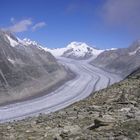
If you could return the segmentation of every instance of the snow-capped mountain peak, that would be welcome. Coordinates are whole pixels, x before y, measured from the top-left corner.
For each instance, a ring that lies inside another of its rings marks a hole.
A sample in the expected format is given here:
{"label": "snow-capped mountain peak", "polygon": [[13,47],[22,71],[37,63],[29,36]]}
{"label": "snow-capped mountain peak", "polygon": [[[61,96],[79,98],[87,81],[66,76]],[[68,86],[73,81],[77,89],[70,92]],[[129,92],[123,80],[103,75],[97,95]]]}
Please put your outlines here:
{"label": "snow-capped mountain peak", "polygon": [[75,42],[72,42],[69,44],[64,48],[50,49],[45,49],[50,52],[55,56],[61,56],[68,57],[76,59],[85,59],[93,56],[96,57],[102,52],[105,50],[99,50],[95,48],[91,47],[85,43],[83,42],[79,42],[73,41]]}
{"label": "snow-capped mountain peak", "polygon": [[73,51],[77,54],[75,55],[84,56],[87,54],[85,53],[90,53],[96,56],[100,54],[100,53],[104,51],[105,50],[99,50],[95,48],[91,47],[85,43],[83,42],[71,42],[67,47],[67,48],[72,49],[73,49]]}
{"label": "snow-capped mountain peak", "polygon": [[5,38],[8,43],[9,43],[11,47],[25,46],[31,46],[29,45],[35,46],[41,49],[44,48],[42,46],[35,41],[33,41],[29,39],[26,38],[24,39],[23,40],[18,38],[19,37],[14,37],[12,34],[8,33],[4,33]]}
{"label": "snow-capped mountain peak", "polygon": [[71,49],[78,50],[87,51],[88,46],[89,47],[86,43],[80,42],[72,42],[69,44],[68,45],[66,48]]}
{"label": "snow-capped mountain peak", "polygon": [[92,48],[87,45],[86,43],[78,42],[71,42],[70,45],[69,43],[67,47],[66,47],[68,51],[63,54],[67,56],[68,56],[72,55],[70,56],[80,57],[84,57],[87,53],[91,53],[92,52]]}
{"label": "snow-capped mountain peak", "polygon": [[87,52],[92,51],[93,48],[92,48],[85,43],[81,42],[72,42],[65,48],[69,49],[73,49],[73,53],[76,53],[76,55],[84,56],[86,52],[87,53],[89,53]]}

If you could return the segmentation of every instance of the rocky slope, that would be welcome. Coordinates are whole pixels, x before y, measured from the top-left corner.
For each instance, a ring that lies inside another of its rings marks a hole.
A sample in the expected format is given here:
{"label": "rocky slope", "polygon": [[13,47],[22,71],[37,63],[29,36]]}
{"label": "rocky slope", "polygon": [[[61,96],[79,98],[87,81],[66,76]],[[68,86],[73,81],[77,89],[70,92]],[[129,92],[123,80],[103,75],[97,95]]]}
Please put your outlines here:
{"label": "rocky slope", "polygon": [[63,67],[57,63],[55,58],[48,52],[44,51],[44,49],[43,49],[33,42],[29,42],[29,40],[21,40],[12,35],[11,33],[5,32],[0,31],[0,104],[7,102],[13,101],[14,100],[18,100],[36,95],[41,92],[45,91],[46,92],[52,88],[52,86],[57,85],[57,83],[61,83],[61,81],[65,80],[67,76],[66,77],[67,73]]}
{"label": "rocky slope", "polygon": [[135,42],[128,48],[123,48],[115,50],[105,51],[99,55],[98,56],[97,58],[91,61],[91,64],[105,69],[109,71],[117,73],[124,77],[131,73],[133,70],[137,69],[140,65],[140,42],[139,40]]}
{"label": "rocky slope", "polygon": [[84,100],[76,103],[67,108],[52,114],[46,115],[41,114],[37,117],[32,118],[28,118],[24,120],[11,123],[0,124],[0,139],[5,140],[13,140],[17,139],[24,140],[26,139],[30,140],[34,140],[38,139],[43,140],[139,140],[140,138],[140,68],[135,71],[128,77],[125,80],[115,84],[107,88],[92,94],[91,96]]}

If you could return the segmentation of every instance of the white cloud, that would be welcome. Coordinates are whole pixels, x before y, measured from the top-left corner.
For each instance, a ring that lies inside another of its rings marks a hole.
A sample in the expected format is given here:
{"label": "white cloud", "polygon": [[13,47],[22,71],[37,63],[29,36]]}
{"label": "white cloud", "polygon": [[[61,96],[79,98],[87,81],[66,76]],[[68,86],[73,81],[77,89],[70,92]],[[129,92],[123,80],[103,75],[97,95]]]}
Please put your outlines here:
{"label": "white cloud", "polygon": [[47,25],[46,24],[45,22],[40,22],[36,24],[32,27],[33,32],[34,31]]}
{"label": "white cloud", "polygon": [[21,20],[17,22],[16,22],[15,18],[11,17],[10,20],[12,24],[11,26],[2,28],[2,30],[7,31],[9,31],[15,33],[23,32],[28,31],[36,31],[36,30],[41,28],[47,25],[46,24],[45,22],[33,23],[31,19],[27,19]]}
{"label": "white cloud", "polygon": [[132,27],[136,26],[138,27],[140,23],[140,15],[139,17],[140,9],[140,0],[107,0],[103,6],[102,12],[102,16],[106,22],[112,25],[122,25],[120,26],[124,25],[128,27]]}
{"label": "white cloud", "polygon": [[[5,30],[16,33],[27,31],[32,24],[32,23],[31,19],[25,19],[23,20],[22,20],[16,23],[9,27],[5,28],[2,29]],[[12,21],[13,21],[12,17],[11,20]]]}

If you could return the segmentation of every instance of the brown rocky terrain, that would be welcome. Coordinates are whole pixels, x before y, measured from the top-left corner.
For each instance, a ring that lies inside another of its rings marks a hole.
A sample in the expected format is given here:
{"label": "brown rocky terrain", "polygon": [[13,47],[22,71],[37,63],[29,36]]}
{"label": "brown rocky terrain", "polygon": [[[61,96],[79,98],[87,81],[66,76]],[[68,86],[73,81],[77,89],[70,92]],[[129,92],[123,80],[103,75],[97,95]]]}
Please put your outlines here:
{"label": "brown rocky terrain", "polygon": [[37,117],[29,118],[19,121],[12,122],[8,123],[0,124],[0,140],[139,140],[140,138],[140,69],[136,71],[124,80],[111,86],[107,88],[92,94],[91,96],[84,100],[76,103],[67,108],[51,114],[45,115],[41,114]]}

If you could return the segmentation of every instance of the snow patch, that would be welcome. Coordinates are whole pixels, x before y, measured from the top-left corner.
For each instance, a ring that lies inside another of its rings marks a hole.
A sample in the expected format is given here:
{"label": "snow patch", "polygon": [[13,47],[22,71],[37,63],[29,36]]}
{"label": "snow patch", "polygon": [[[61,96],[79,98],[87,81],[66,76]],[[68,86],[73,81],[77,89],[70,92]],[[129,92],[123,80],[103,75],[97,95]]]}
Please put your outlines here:
{"label": "snow patch", "polygon": [[119,111],[126,112],[128,112],[132,109],[130,108],[123,108]]}
{"label": "snow patch", "polygon": [[131,52],[129,52],[130,57],[131,56],[136,54],[140,49],[140,47],[138,47],[135,51]]}
{"label": "snow patch", "polygon": [[106,49],[106,51],[115,50],[119,49],[117,48],[109,48],[111,49]]}
{"label": "snow patch", "polygon": [[7,58],[10,63],[15,64],[15,60],[14,60],[9,57]]}
{"label": "snow patch", "polygon": [[37,47],[37,48],[42,50],[43,49],[44,51],[44,47],[43,47],[35,41],[33,41],[29,39],[26,38],[21,41],[20,42],[25,45],[28,46],[32,45]]}
{"label": "snow patch", "polygon": [[7,39],[8,39],[11,46],[14,47],[18,45],[19,45],[19,43],[13,39],[8,35],[6,34]]}
{"label": "snow patch", "polygon": [[29,39],[25,38],[22,40],[28,45],[33,45],[37,46],[39,44],[35,41],[33,41]]}
{"label": "snow patch", "polygon": [[62,48],[52,49],[44,48],[44,50],[49,52],[55,56],[58,57],[58,56],[62,56],[65,51],[67,51],[67,49],[66,48]]}

